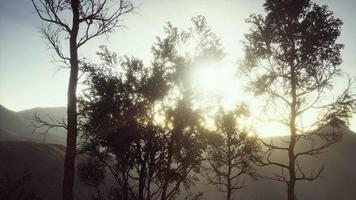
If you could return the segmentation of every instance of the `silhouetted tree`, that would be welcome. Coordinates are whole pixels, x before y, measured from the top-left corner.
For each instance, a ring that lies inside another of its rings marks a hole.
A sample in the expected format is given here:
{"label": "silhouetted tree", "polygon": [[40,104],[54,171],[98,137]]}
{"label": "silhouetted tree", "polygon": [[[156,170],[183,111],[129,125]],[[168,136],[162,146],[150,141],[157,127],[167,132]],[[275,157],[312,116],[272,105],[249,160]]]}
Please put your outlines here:
{"label": "silhouetted tree", "polygon": [[[159,143],[164,141],[164,131],[158,126],[153,123],[153,104],[165,95],[167,88],[165,78],[162,69],[156,68],[146,68],[139,59],[131,58],[122,58],[120,62],[115,53],[110,52],[105,48],[99,54],[104,62],[101,66],[88,65],[86,68],[89,78],[86,82],[89,87],[86,94],[81,101],[81,112],[85,120],[83,127],[83,137],[84,141],[81,146],[80,151],[94,162],[83,163],[81,169],[87,169],[89,163],[101,166],[113,177],[117,187],[112,189],[122,192],[117,192],[116,198],[123,199],[151,199],[157,195],[157,192],[151,192],[152,188],[160,188],[151,186],[155,183],[157,175],[156,166],[161,157],[162,145]],[[102,169],[95,172],[93,178],[102,173]],[[99,185],[90,184],[88,177],[86,180],[87,185],[98,187]]]}
{"label": "silhouetted tree", "polygon": [[[192,135],[195,131],[189,130],[189,123],[197,123],[182,115],[188,114],[189,109],[182,103],[176,108],[167,110],[168,115],[175,118],[169,122],[177,127],[174,134],[171,127],[162,127],[154,122],[154,104],[166,94],[168,88],[163,74],[156,67],[151,71],[143,66],[140,60],[129,59],[122,63],[123,71],[122,76],[118,74],[112,75],[106,70],[91,68],[89,93],[81,103],[83,114],[88,121],[84,124],[83,131],[84,142],[81,147],[81,152],[91,158],[91,162],[83,163],[79,169],[83,171],[92,172],[93,176],[82,176],[87,184],[96,187],[102,170],[94,171],[87,171],[91,164],[96,164],[97,168],[106,167],[114,178],[118,186],[118,190],[123,192],[119,198],[124,199],[160,199],[168,197],[173,198],[179,190],[180,183],[187,180],[188,175],[192,167],[198,165],[194,162],[202,152],[196,150],[198,142]],[[173,189],[168,188],[174,182]],[[168,194],[163,193],[165,187]]]}
{"label": "silhouetted tree", "polygon": [[[84,118],[83,131],[83,137],[84,141],[81,147],[81,152],[89,157],[97,159],[104,164],[107,170],[114,178],[118,191],[122,191],[122,199],[159,199],[163,200],[174,199],[179,192],[182,186],[188,188],[195,179],[192,175],[193,171],[198,172],[201,164],[203,151],[206,145],[201,125],[200,110],[193,108],[194,93],[189,74],[196,63],[206,59],[216,59],[222,56],[222,50],[217,38],[206,24],[206,19],[200,16],[193,19],[193,27],[185,31],[180,31],[169,23],[165,28],[165,38],[159,38],[153,49],[154,59],[151,66],[144,66],[141,60],[133,58],[118,58],[116,54],[111,52],[104,48],[99,54],[105,63],[99,66],[88,64],[84,67],[88,73],[87,90],[81,101],[81,112]],[[190,42],[197,42],[187,51],[183,50]]]}
{"label": "silhouetted tree", "polygon": [[[256,95],[264,95],[280,109],[285,110],[281,119],[273,119],[289,128],[289,140],[284,141],[286,145],[279,146],[263,141],[267,149],[266,157],[263,161],[265,165],[273,165],[281,168],[281,174],[269,178],[286,183],[288,200],[296,200],[295,185],[297,181],[312,181],[318,178],[322,172],[323,168],[307,173],[299,163],[301,157],[318,154],[340,139],[340,132],[335,129],[326,130],[325,125],[334,126],[337,119],[347,120],[355,106],[355,97],[349,92],[350,84],[334,102],[331,98],[326,98],[330,102],[325,102],[325,93],[333,88],[333,78],[342,75],[338,66],[342,61],[340,51],[344,46],[336,42],[340,32],[342,21],[334,17],[332,12],[325,5],[321,6],[308,0],[293,1],[289,0],[267,0],[264,5],[267,16],[251,15],[248,21],[252,26],[249,33],[245,37],[245,61],[242,69],[252,78],[250,89]],[[307,127],[298,122],[303,122],[303,114],[310,112],[320,112],[319,120]],[[272,151],[282,151],[287,153],[289,158],[287,163],[275,161],[271,158]],[[308,142],[311,148],[296,153],[295,145],[301,142]],[[322,138],[318,142],[314,142],[318,138]]]}
{"label": "silhouetted tree", "polygon": [[162,189],[161,200],[174,199],[182,184],[188,189],[196,177],[191,176],[192,172],[199,172],[203,158],[202,154],[206,146],[204,132],[202,125],[201,110],[192,108],[196,98],[196,90],[193,83],[192,74],[194,67],[208,62],[217,61],[223,58],[225,54],[218,38],[212,31],[208,25],[205,17],[202,16],[192,17],[193,26],[186,31],[180,31],[177,27],[173,27],[169,22],[165,29],[166,36],[162,39],[158,37],[158,41],[153,48],[154,59],[153,66],[164,66],[170,74],[168,82],[171,87],[170,91],[172,95],[168,95],[168,99],[161,105],[162,107],[158,112],[162,113],[164,121],[164,127],[169,131],[165,134],[169,136],[165,148],[167,150],[164,161],[160,166],[160,172],[159,176],[162,183]]}
{"label": "silhouetted tree", "polygon": [[102,194],[100,187],[101,185],[105,185],[105,179],[106,169],[104,164],[94,157],[95,158],[87,158],[82,162],[78,164],[78,175],[81,182],[85,185],[87,185],[95,188],[96,192],[96,194],[92,198],[98,200],[103,198],[104,194]]}
{"label": "silhouetted tree", "polygon": [[[77,139],[77,99],[76,94],[79,66],[78,49],[91,39],[107,33],[111,32],[120,25],[120,17],[125,14],[133,11],[133,6],[131,2],[127,0],[119,0],[116,4],[114,1],[100,0],[88,0],[84,1],[76,0],[32,0],[33,5],[37,14],[48,25],[41,30],[44,36],[55,51],[59,59],[58,61],[66,65],[70,70],[67,96],[67,142],[64,169],[63,188],[62,195],[64,200],[73,200],[73,186]],[[65,40],[69,40],[69,55],[66,55],[66,51],[62,51],[61,43]]]}
{"label": "silhouetted tree", "polygon": [[248,130],[240,126],[237,120],[241,117],[247,115],[248,113],[247,107],[243,105],[235,108],[235,110],[229,111],[220,110],[216,116],[216,129],[210,139],[207,154],[208,169],[206,175],[210,184],[215,185],[219,191],[224,192],[227,200],[231,200],[234,193],[240,189],[244,188],[243,178],[247,175],[253,178],[256,174],[256,170],[253,168],[259,156],[260,147],[256,137],[250,136],[248,134]]}

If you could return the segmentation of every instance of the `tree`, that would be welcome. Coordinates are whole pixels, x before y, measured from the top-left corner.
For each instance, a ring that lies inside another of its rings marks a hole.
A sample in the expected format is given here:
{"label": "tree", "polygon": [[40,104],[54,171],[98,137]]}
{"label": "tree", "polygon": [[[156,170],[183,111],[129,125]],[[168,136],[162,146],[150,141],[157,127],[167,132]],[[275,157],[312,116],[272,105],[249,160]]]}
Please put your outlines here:
{"label": "tree", "polygon": [[[343,45],[336,42],[340,32],[342,21],[334,17],[332,12],[325,5],[321,6],[308,0],[293,1],[289,0],[267,0],[264,5],[266,16],[252,14],[248,21],[252,26],[249,33],[245,35],[245,58],[242,68],[252,79],[250,89],[256,95],[264,95],[271,102],[283,109],[284,113],[280,118],[276,115],[273,116],[274,120],[289,128],[289,139],[281,146],[262,141],[267,148],[266,156],[263,162],[266,165],[273,165],[281,168],[281,174],[269,178],[286,183],[288,200],[296,199],[295,185],[297,181],[312,181],[318,178],[323,171],[323,167],[308,174],[298,161],[303,157],[319,154],[340,139],[340,133],[335,128],[327,132],[325,126],[335,126],[339,120],[347,121],[355,107],[355,98],[350,92],[350,84],[337,99],[325,98],[333,87],[333,79],[342,74],[338,66],[342,61],[340,54]],[[286,152],[289,159],[287,163],[277,161],[272,159],[272,151],[279,151]],[[304,115],[312,112],[320,114],[317,120],[306,125]],[[303,142],[310,143],[310,149],[296,151],[296,145]]]}
{"label": "tree", "polygon": [[188,189],[195,178],[191,176],[192,172],[199,172],[203,158],[203,152],[206,146],[204,133],[205,131],[202,122],[201,110],[193,108],[196,98],[195,94],[196,89],[192,83],[192,79],[191,74],[195,67],[208,62],[222,59],[225,55],[221,44],[218,37],[212,31],[208,25],[204,16],[196,16],[191,19],[193,26],[186,31],[180,31],[177,27],[173,27],[169,22],[165,29],[166,36],[162,39],[158,37],[158,42],[153,46],[154,61],[153,65],[163,65],[171,75],[168,81],[171,88],[170,92],[173,96],[168,96],[168,100],[163,103],[162,108],[158,111],[162,114],[167,132],[168,138],[165,149],[167,149],[164,161],[159,170],[162,183],[162,191],[161,200],[168,200],[173,199],[178,192],[183,184]]}
{"label": "tree", "polygon": [[[122,199],[157,199],[161,188],[157,179],[158,166],[163,158],[162,144],[165,140],[165,130],[154,124],[153,105],[166,94],[167,88],[164,72],[160,67],[146,68],[140,60],[128,57],[120,59],[113,53],[104,48],[99,54],[104,62],[101,66],[87,65],[85,70],[89,76],[86,82],[88,86],[86,95],[81,98],[80,103],[81,115],[86,119],[82,126],[83,134],[83,141],[80,147],[80,152],[88,158],[88,162],[81,164],[79,170],[83,173],[92,175],[80,177],[86,184],[97,188],[107,176],[104,171],[108,172],[109,176],[113,177],[116,184],[107,193],[115,193],[115,198]],[[97,170],[85,170],[87,169],[99,169]]]}
{"label": "tree", "polygon": [[[76,94],[79,66],[78,49],[90,40],[96,37],[112,32],[116,27],[120,26],[120,17],[133,10],[133,6],[131,2],[127,0],[121,0],[116,4],[110,4],[110,1],[104,0],[89,0],[85,1],[75,0],[32,0],[33,5],[37,14],[47,25],[42,29],[42,33],[56,53],[59,59],[58,61],[64,63],[70,70],[70,72],[67,95],[67,140],[64,170],[63,186],[62,195],[64,200],[73,200],[73,186],[77,139],[78,132],[77,127],[77,99]],[[69,40],[69,55],[62,51],[61,44],[61,40]],[[71,19],[67,16],[71,13]],[[67,23],[67,20],[72,21]]]}
{"label": "tree", "polygon": [[[221,47],[216,37],[207,25],[205,18],[200,16],[192,19],[194,25],[187,31],[180,31],[169,23],[165,28],[165,38],[159,38],[153,49],[154,61],[146,67],[140,60],[133,58],[117,58],[116,54],[105,49],[100,54],[105,64],[99,66],[88,64],[86,68],[89,78],[87,82],[88,89],[80,102],[81,112],[84,118],[83,131],[84,142],[81,146],[81,152],[89,157],[95,158],[105,165],[106,169],[115,179],[117,190],[122,192],[122,199],[157,199],[166,200],[175,199],[182,187],[188,188],[195,180],[191,173],[200,171],[205,146],[205,141],[201,124],[200,109],[193,109],[194,93],[189,74],[194,66],[203,59],[215,59],[222,55]],[[188,52],[184,50],[189,42],[195,42],[193,52]],[[94,175],[91,180],[97,180],[98,176]],[[120,70],[115,72],[115,68]]]}
{"label": "tree", "polygon": [[[80,164],[79,169],[83,182],[98,189],[104,178],[103,174],[107,171],[114,177],[117,187],[111,189],[108,193],[114,190],[123,191],[115,198],[124,199],[173,199],[179,191],[181,183],[189,180],[188,175],[193,168],[198,166],[200,160],[199,141],[193,135],[197,131],[192,128],[196,123],[196,116],[190,109],[189,104],[181,103],[174,108],[169,107],[165,110],[172,119],[167,121],[173,127],[165,127],[161,124],[156,124],[154,118],[156,114],[154,108],[167,94],[168,90],[165,72],[158,66],[146,69],[140,60],[126,58],[121,64],[121,73],[112,73],[111,68],[101,67],[88,67],[89,75],[87,95],[80,101],[81,113],[86,120],[82,127],[84,140],[79,151],[88,158],[88,162]],[[105,65],[112,61],[114,56],[105,49],[103,54],[106,60]],[[192,114],[191,117],[184,117],[185,114]]]}
{"label": "tree", "polygon": [[245,186],[242,180],[245,175],[253,177],[257,174],[254,168],[254,164],[259,156],[260,147],[256,137],[248,135],[248,131],[246,129],[239,126],[237,120],[241,117],[247,114],[247,108],[244,106],[240,106],[232,111],[224,111],[222,108],[216,116],[216,129],[210,139],[207,155],[208,166],[207,175],[209,183],[215,185],[219,191],[224,192],[227,200],[231,200],[234,193],[245,187]]}

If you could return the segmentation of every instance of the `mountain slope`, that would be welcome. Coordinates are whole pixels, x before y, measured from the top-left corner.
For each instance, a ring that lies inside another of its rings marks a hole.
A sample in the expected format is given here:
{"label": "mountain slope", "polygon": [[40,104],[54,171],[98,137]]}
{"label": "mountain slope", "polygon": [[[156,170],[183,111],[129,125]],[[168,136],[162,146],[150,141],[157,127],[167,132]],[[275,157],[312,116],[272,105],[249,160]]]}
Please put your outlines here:
{"label": "mountain slope", "polygon": [[65,118],[66,114],[66,107],[37,107],[35,108],[29,109],[17,112],[18,115],[27,120],[31,120],[35,112],[36,113],[38,114],[45,119],[49,119],[50,117],[60,119]]}
{"label": "mountain slope", "polygon": [[[356,182],[356,134],[350,131],[346,127],[341,127],[343,134],[342,140],[333,145],[326,150],[325,153],[317,156],[301,159],[300,165],[308,172],[313,169],[318,169],[318,167],[324,166],[325,168],[320,178],[314,181],[308,181],[298,182],[296,186],[296,191],[298,199],[305,200],[317,199],[324,200],[354,200],[356,196],[356,192],[355,188]],[[252,200],[282,200],[286,199],[286,192],[287,188],[285,184],[268,180],[251,180],[247,179],[244,180],[247,187],[241,190],[235,195],[235,199]],[[204,192],[204,199],[208,200],[223,199],[224,194],[218,193],[215,187],[207,185],[203,177],[194,190]],[[264,175],[271,175],[274,173],[280,173],[280,169],[275,167],[258,168],[258,172]],[[277,150],[274,159],[287,163],[288,159],[286,153],[277,153]],[[302,143],[296,147],[296,151],[299,152],[309,148],[307,143]],[[272,138],[275,145],[281,145],[284,143],[278,138]]]}
{"label": "mountain slope", "polygon": [[[22,118],[28,126],[30,126],[33,130],[33,117],[36,113],[41,119],[50,123],[57,123],[57,122],[53,120],[66,121],[66,107],[37,107],[35,108],[17,112],[16,114]],[[46,142],[51,143],[62,144],[64,145],[66,141],[66,130],[63,128],[54,128],[49,131],[49,133],[46,137]],[[41,135],[41,134],[45,128],[37,130],[36,130],[35,134],[36,133]],[[42,135],[42,141],[42,143],[44,138]]]}
{"label": "mountain slope", "polygon": [[36,108],[18,112],[11,111],[0,105],[0,141],[33,141],[50,143],[65,144],[65,138],[66,134],[65,129],[60,128],[52,129],[45,138],[40,129],[35,132],[34,133],[33,120],[32,118],[36,112],[43,120],[50,121],[53,119],[57,119],[62,120],[66,114],[66,110],[65,107],[43,108]]}
{"label": "mountain slope", "polygon": [[[44,200],[61,200],[61,186],[62,182],[65,148],[64,146],[52,144],[43,144],[32,142],[0,142],[0,180],[6,172],[10,178],[15,179],[21,176],[24,172],[28,170],[32,178],[28,184],[32,188],[36,195],[40,197]],[[91,193],[89,189],[80,185],[78,180],[75,180],[75,195],[76,199],[90,199]]]}
{"label": "mountain slope", "polygon": [[[344,133],[341,141],[333,145],[323,154],[319,156],[302,160],[300,164],[308,169],[314,169],[324,165],[325,170],[321,177],[315,181],[311,182],[298,182],[296,190],[299,199],[304,200],[314,199],[331,200],[354,200],[356,195],[355,187],[356,183],[356,134],[350,131],[344,126],[340,126],[340,130]],[[43,144],[32,142],[0,142],[0,176],[7,171],[11,177],[18,177],[26,170],[30,170],[33,178],[31,184],[37,194],[45,199],[55,200],[60,198],[61,184],[63,169],[64,147],[60,145],[48,144]],[[43,136],[32,134],[31,117],[35,112],[45,119],[49,119],[49,116],[60,118],[65,115],[65,108],[37,108],[19,112],[13,112],[5,108],[0,105],[0,140],[43,141]],[[286,188],[285,184],[275,182],[266,180],[258,180],[258,181],[246,179],[247,187],[236,194],[234,199],[255,200],[285,200]],[[204,193],[203,200],[209,200],[224,199],[224,194],[218,193],[215,187],[208,185],[203,176],[192,189],[196,192],[200,191]],[[76,181],[76,194],[79,199],[89,199],[88,189],[79,185],[78,181]],[[280,172],[278,168],[266,168],[257,169],[259,173],[266,175],[276,172]],[[54,133],[49,136],[50,141],[55,141],[56,136],[64,142],[65,134],[64,130],[60,130],[63,132]],[[274,158],[285,162],[289,161],[285,153],[277,153]],[[302,143],[296,147],[296,151],[302,151],[308,148],[309,143]],[[272,138],[274,144],[284,145],[280,137]],[[325,127],[324,132],[330,131],[330,127]]]}
{"label": "mountain slope", "polygon": [[11,111],[0,105],[0,140],[32,140],[30,139],[34,137],[31,133],[32,132],[30,128],[23,118],[15,113],[15,112]]}

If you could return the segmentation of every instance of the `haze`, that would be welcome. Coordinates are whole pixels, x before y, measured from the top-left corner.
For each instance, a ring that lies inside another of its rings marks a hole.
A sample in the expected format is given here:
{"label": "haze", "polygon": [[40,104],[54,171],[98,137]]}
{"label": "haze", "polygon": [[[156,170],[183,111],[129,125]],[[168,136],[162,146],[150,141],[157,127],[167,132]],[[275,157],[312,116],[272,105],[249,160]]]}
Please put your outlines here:
{"label": "haze", "polygon": [[[60,68],[58,63],[53,62],[50,56],[54,55],[39,32],[42,23],[35,14],[30,1],[14,0],[1,2],[0,11],[0,103],[11,110],[18,111],[36,107],[66,106],[66,95],[68,70]],[[242,55],[242,47],[241,42],[244,33],[248,32],[248,26],[244,20],[252,13],[263,13],[262,6],[263,0],[246,1],[240,0],[190,0],[150,0],[148,1],[135,1],[139,8],[134,13],[127,16],[122,22],[126,27],[112,33],[109,37],[93,40],[80,50],[81,55],[95,60],[95,53],[100,45],[105,45],[122,55],[126,54],[141,58],[147,63],[151,60],[150,48],[156,37],[162,35],[164,23],[170,21],[176,26],[185,27],[189,25],[191,17],[200,14],[205,15],[214,32],[220,37],[227,54],[225,61],[226,65],[234,65]],[[342,33],[339,41],[345,44],[345,48],[342,52],[343,63],[340,68],[352,76],[356,76],[356,58],[354,54],[356,50],[356,42],[353,38],[356,34],[356,15],[353,11],[356,6],[356,2],[347,0],[339,1],[316,1],[321,4],[327,4],[337,17],[344,22]],[[244,100],[241,96],[249,96],[239,92],[231,93],[222,91],[227,98],[228,103]],[[228,78],[227,82],[234,83],[234,75],[230,73],[223,78]],[[336,83],[336,88],[345,86],[344,78]],[[356,130],[356,120],[354,116],[351,122],[351,129]],[[235,88],[244,88],[241,84]],[[210,71],[201,74],[209,75]],[[201,79],[201,84],[207,84]],[[281,130],[276,127],[277,132]],[[271,131],[274,125],[270,127]]]}

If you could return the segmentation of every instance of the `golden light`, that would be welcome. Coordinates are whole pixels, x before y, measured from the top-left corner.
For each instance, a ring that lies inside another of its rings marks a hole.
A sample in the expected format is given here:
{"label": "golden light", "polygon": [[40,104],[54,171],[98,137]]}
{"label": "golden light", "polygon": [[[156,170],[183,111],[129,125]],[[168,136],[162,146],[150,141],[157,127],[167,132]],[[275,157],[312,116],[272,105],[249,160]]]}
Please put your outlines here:
{"label": "golden light", "polygon": [[[280,104],[268,105],[265,111],[263,104],[264,100],[260,97],[256,97],[251,94],[246,92],[244,88],[247,86],[236,73],[236,64],[230,64],[223,61],[219,62],[207,62],[194,66],[189,78],[194,92],[195,99],[193,107],[203,109],[203,125],[212,131],[215,127],[214,117],[221,105],[226,112],[233,109],[238,105],[244,103],[248,105],[250,116],[238,121],[241,127],[246,127],[252,131],[252,134],[256,134],[261,137],[268,137],[289,135],[289,128],[284,124],[278,122],[278,119],[283,119],[288,121],[288,115],[287,108]],[[313,129],[309,126],[310,122],[315,122],[317,116],[315,111],[311,111],[303,114],[297,123],[299,127],[302,127],[304,131],[309,131]],[[157,105],[155,108],[155,113],[154,117],[155,123],[166,126],[170,124],[165,124],[166,120],[164,116],[161,112],[161,105]],[[172,90],[168,98],[163,103],[166,105],[174,105],[174,100],[180,95],[179,90]]]}
{"label": "golden light", "polygon": [[[190,77],[195,99],[193,107],[203,109],[203,120],[202,124],[207,128],[211,130],[215,129],[215,123],[214,118],[217,112],[222,106],[225,111],[232,110],[243,103],[247,105],[249,110],[249,116],[243,118],[238,121],[240,127],[246,128],[250,130],[252,135],[256,134],[261,137],[269,137],[289,135],[289,127],[279,122],[278,119],[285,119],[284,123],[288,123],[288,107],[283,106],[283,104],[275,104],[269,105],[265,108],[262,97],[256,97],[249,93],[245,92],[246,83],[242,82],[236,74],[236,65],[219,62],[214,62],[200,64],[194,67]],[[155,105],[153,112],[154,123],[167,127],[172,125],[165,123],[167,122],[163,112],[164,108],[161,106],[174,106],[175,100],[181,95],[178,88],[173,88],[165,100]],[[296,124],[305,131],[313,130],[309,122],[315,122],[318,113],[312,110],[303,114]]]}
{"label": "golden light", "polygon": [[233,65],[229,64],[216,62],[217,63],[207,63],[200,65],[196,66],[192,75],[193,83],[199,100],[199,104],[202,106],[206,105],[221,104],[224,108],[228,110],[233,108],[238,102],[242,102],[244,100],[242,91],[241,84],[236,76],[236,69]]}
{"label": "golden light", "polygon": [[[221,105],[226,110],[232,110],[237,104],[245,103],[249,106],[250,114],[248,118],[241,120],[242,126],[247,127],[253,127],[253,132],[262,137],[278,136],[289,134],[287,127],[280,124],[279,123],[261,119],[267,116],[262,117],[261,104],[256,97],[253,96],[244,92],[244,88],[246,85],[236,76],[236,65],[222,62],[218,62],[214,63],[206,63],[196,66],[195,67],[191,77],[192,78],[193,86],[197,95],[197,106],[209,108],[213,110],[213,111],[206,110],[205,117],[206,122],[205,123],[208,128],[214,127],[212,118],[214,113],[214,108],[216,112],[218,106]],[[276,118],[276,113],[273,112],[266,114],[273,118]]]}

